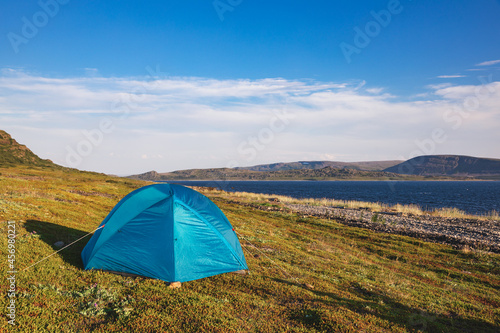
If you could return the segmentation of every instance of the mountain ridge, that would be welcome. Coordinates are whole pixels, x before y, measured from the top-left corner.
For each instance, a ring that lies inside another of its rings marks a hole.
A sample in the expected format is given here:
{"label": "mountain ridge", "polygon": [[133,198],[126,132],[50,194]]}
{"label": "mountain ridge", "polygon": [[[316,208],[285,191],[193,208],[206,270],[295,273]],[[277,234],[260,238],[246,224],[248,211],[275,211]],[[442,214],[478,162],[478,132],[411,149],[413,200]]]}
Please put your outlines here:
{"label": "mountain ridge", "polygon": [[425,178],[420,176],[402,175],[381,171],[369,171],[344,168],[325,167],[321,169],[303,169],[270,171],[256,171],[231,168],[196,169],[182,170],[165,173],[159,173],[155,171],[150,171],[143,174],[129,176],[128,178],[142,180],[161,181],[184,180],[374,180],[378,179],[389,180],[416,180]]}
{"label": "mountain ridge", "polygon": [[[500,159],[482,158],[458,155],[427,155],[401,162],[396,160],[388,161],[358,162],[312,161],[301,161],[295,162],[266,164],[247,167],[227,168],[191,169],[162,173],[152,171],[128,177],[134,179],[164,181],[169,180],[211,180],[215,179],[236,180],[377,180],[441,180],[500,179]],[[390,164],[390,167],[381,168]]]}
{"label": "mountain ridge", "polygon": [[400,174],[427,176],[433,176],[437,175],[473,177],[500,176],[500,159],[488,158],[484,158],[462,155],[425,155],[410,159],[397,165],[383,169],[387,172],[394,172]]}
{"label": "mountain ridge", "polygon": [[328,161],[309,161],[287,162],[281,162],[269,164],[265,164],[247,167],[240,167],[234,169],[237,169],[255,171],[280,171],[306,169],[322,169],[326,167],[343,168],[365,171],[380,171],[387,168],[405,162],[402,160],[390,160],[386,161],[374,161],[352,162]]}

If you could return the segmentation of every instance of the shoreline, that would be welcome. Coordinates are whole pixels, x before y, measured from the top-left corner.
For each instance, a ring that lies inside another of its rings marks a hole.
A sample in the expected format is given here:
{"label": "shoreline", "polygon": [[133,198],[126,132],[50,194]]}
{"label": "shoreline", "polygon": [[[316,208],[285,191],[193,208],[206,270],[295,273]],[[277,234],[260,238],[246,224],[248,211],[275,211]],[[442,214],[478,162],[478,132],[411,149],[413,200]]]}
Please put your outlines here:
{"label": "shoreline", "polygon": [[345,225],[359,227],[379,232],[408,236],[431,242],[446,244],[461,250],[470,250],[472,249],[500,253],[500,221],[490,220],[469,219],[436,217],[428,215],[407,216],[386,212],[372,212],[362,209],[318,207],[303,205],[286,205],[291,211],[295,213],[327,219],[332,219]]}
{"label": "shoreline", "polygon": [[358,203],[367,205],[364,207],[341,207],[329,205],[325,201],[310,199],[295,199],[290,197],[242,192],[229,192],[212,189],[205,187],[196,187],[207,194],[223,193],[222,197],[232,203],[250,207],[263,211],[272,211],[297,215],[303,218],[313,217],[335,221],[345,225],[367,229],[378,232],[407,236],[430,242],[450,245],[454,248],[465,252],[473,250],[500,253],[500,219],[497,214],[490,217],[482,216],[466,215],[462,217],[450,216],[440,216],[432,215],[432,212],[420,211],[412,212],[416,207],[400,206],[402,211],[398,211],[393,207],[382,207],[375,203]]}

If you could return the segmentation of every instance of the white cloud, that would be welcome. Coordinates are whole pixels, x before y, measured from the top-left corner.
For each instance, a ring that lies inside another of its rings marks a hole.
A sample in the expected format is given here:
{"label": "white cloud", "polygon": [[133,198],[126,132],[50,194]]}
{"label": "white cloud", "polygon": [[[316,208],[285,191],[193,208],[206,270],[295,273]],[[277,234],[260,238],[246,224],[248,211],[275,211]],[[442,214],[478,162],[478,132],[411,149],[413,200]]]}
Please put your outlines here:
{"label": "white cloud", "polygon": [[486,61],[475,65],[478,66],[489,66],[497,64],[500,64],[500,60],[494,60],[490,61]]}
{"label": "white cloud", "polygon": [[432,84],[425,87],[432,90],[438,90],[444,88],[446,88],[452,86],[452,84],[450,83],[443,83],[439,84]]}
{"label": "white cloud", "polygon": [[383,92],[384,90],[384,88],[380,88],[380,87],[378,88],[370,88],[366,89],[367,92],[371,94],[375,94],[377,95]]}
{"label": "white cloud", "polygon": [[437,89],[434,93],[447,99],[453,100],[464,101],[469,98],[476,98],[479,100],[493,100],[496,102],[498,102],[497,98],[500,97],[500,82],[493,82],[479,86],[473,85],[451,86],[444,86]]}
{"label": "white cloud", "polygon": [[[409,158],[418,141],[428,139],[435,128],[442,128],[450,140],[436,147],[435,153],[455,152],[451,148],[459,147],[469,154],[483,137],[489,140],[480,145],[484,156],[500,156],[499,148],[491,143],[500,141],[499,126],[500,82],[493,82],[480,86],[470,85],[454,86],[449,83],[427,86],[434,94],[422,94],[419,101],[401,102],[379,88],[364,88],[365,82],[360,83],[300,81],[277,78],[257,80],[219,80],[203,78],[118,78],[90,77],[52,78],[4,68],[0,77],[0,128],[8,131],[17,139],[43,157],[64,165],[68,164],[68,149],[76,150],[84,142],[91,142],[91,151],[80,159],[79,168],[123,175],[148,171],[154,169],[161,172],[189,168],[224,167],[234,162],[241,166],[284,161],[307,160],[321,160],[330,157],[347,161]],[[464,109],[464,104],[479,94],[479,106],[472,113]],[[458,121],[461,116],[459,129],[452,128]]]}
{"label": "white cloud", "polygon": [[441,75],[439,76],[436,77],[438,78],[448,79],[453,78],[462,78],[467,76],[464,75]]}

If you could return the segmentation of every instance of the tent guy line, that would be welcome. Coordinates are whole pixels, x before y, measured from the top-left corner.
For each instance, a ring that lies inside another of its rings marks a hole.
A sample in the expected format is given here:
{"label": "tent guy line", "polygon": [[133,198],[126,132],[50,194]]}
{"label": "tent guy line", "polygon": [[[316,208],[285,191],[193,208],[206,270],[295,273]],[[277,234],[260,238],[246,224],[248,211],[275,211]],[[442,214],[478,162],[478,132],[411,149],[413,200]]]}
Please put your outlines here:
{"label": "tent guy line", "polygon": [[88,236],[94,233],[98,230],[104,227],[106,225],[103,225],[92,231],[78,239],[71,243],[65,246],[51,254],[45,257],[33,264],[23,269],[22,272],[32,267],[45,260],[61,251],[78,242]]}
{"label": "tent guy line", "polygon": [[[285,275],[289,278],[293,280],[298,284],[301,284],[298,278],[292,275],[286,270],[272,259],[264,252],[246,238],[239,233],[235,231],[238,236],[259,252],[281,271],[285,273]],[[47,259],[61,251],[73,245],[102,228],[106,225],[103,225],[90,232],[69,244],[56,251],[33,264],[23,269],[22,272],[23,272],[32,267]],[[251,255],[252,253],[245,244],[242,244]]]}
{"label": "tent guy line", "polygon": [[[282,267],[273,260],[264,252],[242,235],[235,231],[235,233],[242,239],[246,241],[249,245],[257,250],[273,264],[283,272],[285,273],[285,275],[294,280],[299,284],[301,284],[298,278],[295,277]],[[32,267],[54,255],[63,250],[75,244],[83,239],[88,236],[94,233],[98,230],[104,227],[106,225],[102,225],[85,235],[60,249],[45,257],[33,264],[21,270],[24,271]],[[245,244],[242,244],[251,255],[252,253]]]}

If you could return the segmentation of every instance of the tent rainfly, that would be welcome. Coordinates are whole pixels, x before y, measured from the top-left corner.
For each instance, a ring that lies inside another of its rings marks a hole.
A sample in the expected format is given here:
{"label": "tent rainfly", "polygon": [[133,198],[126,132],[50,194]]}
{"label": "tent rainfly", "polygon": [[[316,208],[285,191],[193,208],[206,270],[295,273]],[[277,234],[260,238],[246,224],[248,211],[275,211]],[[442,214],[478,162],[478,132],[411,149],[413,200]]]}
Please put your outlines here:
{"label": "tent rainfly", "polygon": [[199,279],[219,274],[249,269],[236,234],[229,221],[220,209],[207,197],[193,190],[183,186],[163,183],[145,186],[130,193],[118,203],[101,223],[101,228],[96,231],[83,250],[81,254],[85,269],[99,269],[154,278],[170,282],[182,282]]}

